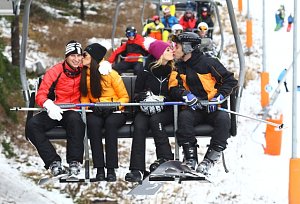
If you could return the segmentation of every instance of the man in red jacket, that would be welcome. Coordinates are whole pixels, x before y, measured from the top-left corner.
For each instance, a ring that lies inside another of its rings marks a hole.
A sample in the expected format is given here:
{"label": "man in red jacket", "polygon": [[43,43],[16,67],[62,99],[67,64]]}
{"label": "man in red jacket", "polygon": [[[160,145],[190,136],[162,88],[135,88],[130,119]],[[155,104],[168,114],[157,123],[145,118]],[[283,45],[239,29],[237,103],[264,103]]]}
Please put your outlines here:
{"label": "man in red jacket", "polygon": [[45,132],[56,126],[61,126],[66,129],[67,137],[67,148],[66,159],[69,164],[70,174],[78,174],[80,170],[80,164],[83,160],[83,155],[84,149],[83,140],[85,132],[85,125],[81,117],[80,113],[72,110],[63,111],[58,105],[59,104],[74,103],[75,104],[80,102],[80,91],[79,91],[82,61],[82,49],[81,44],[73,40],[66,45],[65,56],[65,60],[55,65],[51,68],[47,70],[44,76],[36,95],[36,102],[39,106],[43,107],[48,111],[42,111],[31,118],[26,125],[25,133],[28,138],[36,148],[41,158],[44,162],[45,168],[51,170],[52,175],[56,176],[64,172],[61,165],[61,158],[57,153],[50,141],[46,136]]}
{"label": "man in red jacket", "polygon": [[126,58],[120,62],[113,65],[113,69],[115,69],[120,74],[133,70],[134,74],[138,74],[138,71],[143,70],[143,57],[148,55],[147,51],[145,50],[144,43],[144,39],[141,35],[137,34],[137,33],[136,29],[132,26],[128,26],[125,32],[127,39],[129,40],[125,43],[124,43],[114,51],[111,55],[108,60],[111,64],[115,62],[118,55],[120,55]]}

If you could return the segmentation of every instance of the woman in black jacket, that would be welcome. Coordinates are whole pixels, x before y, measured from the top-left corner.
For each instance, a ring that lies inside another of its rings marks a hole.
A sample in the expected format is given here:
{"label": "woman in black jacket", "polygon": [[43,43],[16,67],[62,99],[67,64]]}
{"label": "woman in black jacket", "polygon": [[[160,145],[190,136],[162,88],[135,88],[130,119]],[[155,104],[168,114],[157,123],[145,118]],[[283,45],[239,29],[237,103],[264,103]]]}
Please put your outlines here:
{"label": "woman in black jacket", "polygon": [[[138,182],[142,180],[145,169],[146,134],[150,128],[155,142],[157,158],[153,166],[152,170],[160,164],[168,160],[172,160],[174,158],[164,126],[173,123],[173,108],[170,106],[141,106],[140,110],[137,114],[134,121],[134,129],[131,154],[130,163],[130,172],[125,175],[125,180],[131,182]],[[173,54],[173,50],[168,43],[158,40],[153,41],[153,39],[149,38],[145,40],[145,47],[149,47],[148,51],[150,55],[147,60],[144,71],[140,72],[137,77],[135,85],[135,93],[134,98],[136,102],[145,101],[168,101],[169,99],[168,83],[170,74],[174,68]]]}

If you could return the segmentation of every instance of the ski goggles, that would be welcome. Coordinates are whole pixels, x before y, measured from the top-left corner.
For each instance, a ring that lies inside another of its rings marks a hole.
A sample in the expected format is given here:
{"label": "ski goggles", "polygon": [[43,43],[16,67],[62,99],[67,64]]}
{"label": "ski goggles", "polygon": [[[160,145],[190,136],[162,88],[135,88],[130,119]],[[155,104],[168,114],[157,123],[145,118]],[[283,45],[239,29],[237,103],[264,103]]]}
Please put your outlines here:
{"label": "ski goggles", "polygon": [[126,37],[133,37],[137,34],[135,32],[126,32]]}
{"label": "ski goggles", "polygon": [[204,26],[200,26],[198,29],[198,31],[207,31],[208,30],[207,27]]}

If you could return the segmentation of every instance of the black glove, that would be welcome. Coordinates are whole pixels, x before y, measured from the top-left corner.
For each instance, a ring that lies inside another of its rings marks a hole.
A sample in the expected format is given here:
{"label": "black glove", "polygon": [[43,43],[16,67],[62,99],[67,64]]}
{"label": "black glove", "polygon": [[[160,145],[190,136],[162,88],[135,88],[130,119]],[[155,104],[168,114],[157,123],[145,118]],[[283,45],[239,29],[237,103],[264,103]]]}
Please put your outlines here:
{"label": "black glove", "polygon": [[118,110],[118,107],[116,106],[94,106],[96,107],[91,107],[91,110],[97,115],[105,118],[109,116],[112,112],[113,114],[113,112]]}
{"label": "black glove", "polygon": [[137,94],[136,93],[135,100],[137,102],[144,101],[147,97],[147,92],[141,92]]}

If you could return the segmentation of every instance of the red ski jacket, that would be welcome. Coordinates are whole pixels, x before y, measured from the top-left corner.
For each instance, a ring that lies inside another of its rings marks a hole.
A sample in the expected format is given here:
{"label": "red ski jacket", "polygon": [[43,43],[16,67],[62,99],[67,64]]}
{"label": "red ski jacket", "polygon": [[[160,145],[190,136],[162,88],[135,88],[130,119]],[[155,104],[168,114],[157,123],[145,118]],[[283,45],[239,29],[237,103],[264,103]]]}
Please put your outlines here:
{"label": "red ski jacket", "polygon": [[[137,34],[136,33],[136,37],[132,40],[129,40],[116,49],[111,55],[108,60],[110,63],[114,63],[116,59],[116,57],[120,54],[125,57],[132,57],[143,56],[147,55],[147,52],[144,46],[144,39],[141,35]],[[125,61],[129,62],[133,62],[142,61],[142,59],[136,58],[126,58]]]}
{"label": "red ski jacket", "polygon": [[[41,107],[43,107],[44,102],[48,99],[48,95],[50,90],[51,85],[58,79],[57,83],[55,87],[55,98],[54,103],[58,104],[65,103],[80,103],[80,82],[81,74],[80,74],[73,78],[69,77],[64,73],[63,68],[63,62],[60,63],[55,65],[46,71],[46,72],[41,83],[36,96],[36,103]],[[70,70],[71,69],[66,62],[65,64],[65,68]]]}

